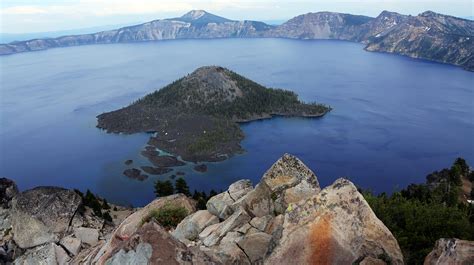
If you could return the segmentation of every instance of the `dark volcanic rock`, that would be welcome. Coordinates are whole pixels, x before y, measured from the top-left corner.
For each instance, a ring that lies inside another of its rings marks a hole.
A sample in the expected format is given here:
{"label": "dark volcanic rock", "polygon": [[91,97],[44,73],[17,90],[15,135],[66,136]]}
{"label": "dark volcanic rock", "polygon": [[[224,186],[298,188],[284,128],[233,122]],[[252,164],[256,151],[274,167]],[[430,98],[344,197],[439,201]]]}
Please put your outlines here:
{"label": "dark volcanic rock", "polygon": [[139,169],[133,168],[131,169],[127,169],[122,173],[126,176],[130,178],[135,179],[142,181],[148,178],[148,176],[144,174],[141,174],[141,171]]}
{"label": "dark volcanic rock", "polygon": [[141,169],[145,172],[152,175],[160,175],[168,173],[174,170],[170,168],[167,168],[154,167],[146,166],[142,166]]}
{"label": "dark volcanic rock", "polygon": [[14,181],[11,180],[6,178],[0,178],[0,207],[7,208],[8,208],[9,204],[9,203],[14,196],[18,194],[18,189]]}
{"label": "dark volcanic rock", "polygon": [[149,146],[148,145],[146,149],[141,152],[142,156],[146,157],[147,158],[156,157],[154,156],[159,156],[159,152],[154,148]]}
{"label": "dark volcanic rock", "polygon": [[127,160],[123,163],[126,165],[131,165],[133,162],[133,160]]}
{"label": "dark volcanic rock", "polygon": [[196,165],[194,168],[195,171],[201,172],[204,173],[202,172],[207,172],[207,165],[203,164],[199,164],[201,165]]}
{"label": "dark volcanic rock", "polygon": [[175,157],[173,156],[152,156],[154,157],[149,157],[149,159],[155,166],[163,168],[164,167],[173,167],[182,166],[186,164]]}
{"label": "dark volcanic rock", "polygon": [[184,176],[185,174],[185,172],[179,171],[175,173],[177,174],[175,175],[180,176]]}

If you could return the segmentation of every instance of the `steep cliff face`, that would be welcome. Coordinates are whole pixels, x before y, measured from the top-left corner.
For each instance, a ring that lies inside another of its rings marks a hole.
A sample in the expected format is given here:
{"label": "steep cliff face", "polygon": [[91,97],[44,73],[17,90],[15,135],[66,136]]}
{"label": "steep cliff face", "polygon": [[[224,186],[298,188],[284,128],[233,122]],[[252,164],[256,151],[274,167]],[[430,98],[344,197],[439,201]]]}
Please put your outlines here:
{"label": "steep cliff face", "polygon": [[201,10],[194,10],[180,17],[153,21],[144,24],[91,34],[68,36],[50,39],[39,39],[9,43],[0,45],[0,55],[4,55],[22,52],[41,50],[57,47],[65,47],[79,45],[150,41],[193,38],[205,39],[216,38],[227,38],[272,37],[302,39],[336,39],[367,43],[366,50],[393,53],[461,66],[468,70],[474,70],[474,21],[443,15],[428,11],[416,16],[409,16],[387,11],[383,11],[377,18],[347,14],[327,12],[310,13],[298,16],[277,27],[254,21],[236,21],[217,16]]}
{"label": "steep cliff face", "polygon": [[265,36],[275,37],[279,37],[301,39],[330,39],[353,40],[358,40],[358,36],[360,35],[360,29],[362,25],[372,20],[370,17],[328,12],[320,12],[316,13],[310,13],[298,16],[292,19],[278,27],[267,32]]}
{"label": "steep cliff face", "polygon": [[194,10],[189,12],[181,17],[169,19],[157,20],[138,25],[107,31],[90,34],[67,36],[49,39],[37,39],[26,41],[14,42],[7,44],[0,45],[0,55],[4,55],[22,52],[41,50],[58,47],[63,47],[92,44],[104,44],[111,43],[151,41],[173,39],[198,38],[219,38],[242,37],[258,37],[261,33],[274,27],[261,22],[251,21],[235,21],[220,17],[206,12],[202,10]]}
{"label": "steep cliff face", "polygon": [[393,20],[390,26],[381,27],[380,32],[374,31],[366,39],[367,45],[366,50],[371,51],[387,52],[405,55],[415,58],[422,58],[435,61],[459,65],[469,70],[474,70],[474,22],[449,16],[447,16],[427,11],[415,17],[399,15],[389,17],[383,13],[376,19],[369,23],[371,28],[375,28],[380,27],[380,21],[387,21]]}
{"label": "steep cliff face", "polygon": [[474,70],[474,21],[443,15],[428,11],[416,16],[409,16],[387,11],[383,11],[380,15],[375,18],[328,12],[310,13],[296,17],[276,28],[268,31],[264,36],[304,39],[336,39],[360,42],[367,44],[365,50],[400,54],[415,58],[421,58],[439,62],[447,63],[461,66],[468,70]]}

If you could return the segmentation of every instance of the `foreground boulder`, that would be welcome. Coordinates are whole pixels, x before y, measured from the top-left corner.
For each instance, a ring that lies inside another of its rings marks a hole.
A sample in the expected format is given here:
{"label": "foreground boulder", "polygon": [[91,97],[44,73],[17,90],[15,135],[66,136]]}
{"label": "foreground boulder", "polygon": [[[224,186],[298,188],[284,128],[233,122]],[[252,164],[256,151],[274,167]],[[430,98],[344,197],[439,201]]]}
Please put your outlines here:
{"label": "foreground boulder", "polygon": [[109,265],[118,264],[116,265],[127,264],[215,264],[212,259],[196,248],[188,248],[182,243],[172,237],[164,228],[153,222],[150,222],[143,225],[129,238],[121,242],[113,251],[110,258],[104,263]]}
{"label": "foreground boulder", "polygon": [[[203,229],[198,238],[188,237],[183,239],[182,232],[174,234],[176,238],[189,245],[198,245],[203,252],[224,264],[397,264],[403,264],[403,258],[397,242],[391,233],[375,215],[354,185],[348,180],[340,179],[330,186],[321,191],[316,175],[297,158],[285,153],[265,174],[253,190],[248,183],[241,181],[231,184],[228,190],[211,198],[207,205],[207,211],[222,220],[217,223],[202,225],[198,230]],[[178,227],[188,225],[189,221],[197,217],[197,213],[181,223]],[[239,196],[234,196],[235,190],[239,190]]]}
{"label": "foreground boulder", "polygon": [[57,242],[67,231],[72,220],[82,201],[81,197],[75,191],[54,187],[38,187],[18,194],[12,201],[12,207],[11,211],[13,230],[13,239],[20,248],[31,248],[49,242]]}
{"label": "foreground boulder", "polygon": [[197,212],[186,217],[176,228],[172,233],[174,237],[182,241],[190,240],[191,241],[196,240],[201,232],[207,227],[214,224],[219,223],[219,219],[206,210],[197,211]]}
{"label": "foreground boulder", "polygon": [[283,212],[290,203],[298,202],[318,193],[320,189],[319,183],[314,173],[299,159],[289,154],[284,154],[264,175],[261,182],[265,183],[269,187],[272,194],[272,197],[275,202],[275,209],[279,212]]}
{"label": "foreground boulder", "polygon": [[70,258],[65,250],[60,246],[54,243],[49,243],[30,249],[23,255],[15,260],[14,265],[26,265],[41,264],[48,265],[61,264],[59,265],[65,264],[69,264]]}
{"label": "foreground boulder", "polygon": [[396,240],[391,233],[375,215],[363,197],[352,183],[345,179],[339,179],[330,186],[322,190],[319,194],[297,204],[290,204],[285,213],[285,218],[282,228],[281,236],[271,254],[265,262],[267,264],[308,264],[315,260],[321,264],[348,264],[359,263],[367,259],[393,264],[403,264],[403,256]]}
{"label": "foreground boulder", "polygon": [[434,248],[428,255],[425,259],[424,264],[425,265],[451,264],[456,265],[463,265],[474,264],[474,241],[470,241],[455,239],[448,239],[442,238],[437,241]]}

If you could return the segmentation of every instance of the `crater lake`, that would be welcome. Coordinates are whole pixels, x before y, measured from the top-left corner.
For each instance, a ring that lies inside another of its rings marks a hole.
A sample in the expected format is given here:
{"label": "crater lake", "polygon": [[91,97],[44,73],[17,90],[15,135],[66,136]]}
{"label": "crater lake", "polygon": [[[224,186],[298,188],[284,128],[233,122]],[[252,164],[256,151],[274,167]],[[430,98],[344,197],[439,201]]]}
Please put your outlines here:
{"label": "crater lake", "polygon": [[[248,177],[255,185],[266,170],[285,152],[296,155],[315,172],[323,187],[340,177],[349,177],[363,188],[378,192],[391,192],[412,183],[423,183],[427,174],[450,165],[459,156],[464,157],[468,163],[474,163],[474,74],[457,67],[388,54],[366,52],[363,45],[349,42],[325,40],[308,41],[280,39],[218,39],[214,40],[179,40],[126,44],[82,46],[56,49],[0,57],[0,177],[12,178],[22,190],[41,185],[51,185],[84,190],[89,189],[112,202],[141,206],[154,199],[153,184],[156,179],[167,179],[178,171],[183,171],[191,190],[224,190],[234,181]],[[246,152],[223,162],[208,163],[208,172],[200,173],[193,170],[194,164],[189,164],[163,176],[151,176],[143,182],[123,176],[124,169],[151,164],[139,154],[149,139],[149,134],[120,135],[106,133],[96,128],[98,114],[119,108],[205,65],[220,65],[268,87],[289,89],[296,92],[303,101],[326,103],[334,109],[319,119],[277,117],[272,119],[240,124],[246,136],[242,143]],[[131,158],[135,163],[130,167],[123,163]]]}

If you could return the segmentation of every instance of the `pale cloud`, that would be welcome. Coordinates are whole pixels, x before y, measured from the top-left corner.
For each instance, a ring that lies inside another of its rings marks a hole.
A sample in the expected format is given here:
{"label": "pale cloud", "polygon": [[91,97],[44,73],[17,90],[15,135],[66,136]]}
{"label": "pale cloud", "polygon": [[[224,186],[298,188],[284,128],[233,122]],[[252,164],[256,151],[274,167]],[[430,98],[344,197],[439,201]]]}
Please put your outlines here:
{"label": "pale cloud", "polygon": [[24,15],[43,14],[49,12],[43,8],[35,6],[14,6],[16,7],[12,7],[6,8],[1,10],[1,15]]}

